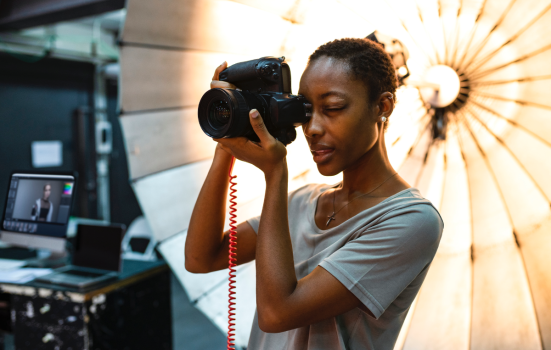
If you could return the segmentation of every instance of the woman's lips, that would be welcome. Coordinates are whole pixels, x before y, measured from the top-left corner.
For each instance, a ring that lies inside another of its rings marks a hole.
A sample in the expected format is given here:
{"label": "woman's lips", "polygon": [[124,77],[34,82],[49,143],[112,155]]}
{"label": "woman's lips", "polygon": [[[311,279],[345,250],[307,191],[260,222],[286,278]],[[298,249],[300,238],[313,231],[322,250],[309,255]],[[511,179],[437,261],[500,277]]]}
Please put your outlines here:
{"label": "woman's lips", "polygon": [[331,157],[334,152],[334,149],[330,148],[325,148],[327,149],[311,150],[313,157],[314,162],[318,163],[322,163],[326,161]]}

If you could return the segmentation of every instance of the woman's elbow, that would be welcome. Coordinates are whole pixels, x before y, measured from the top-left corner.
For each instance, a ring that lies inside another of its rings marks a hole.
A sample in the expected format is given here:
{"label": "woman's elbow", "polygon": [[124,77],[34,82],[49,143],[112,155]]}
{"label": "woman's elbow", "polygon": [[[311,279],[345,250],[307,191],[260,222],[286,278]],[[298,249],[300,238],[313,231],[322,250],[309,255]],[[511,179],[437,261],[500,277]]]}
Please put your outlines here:
{"label": "woman's elbow", "polygon": [[278,333],[283,332],[289,330],[288,326],[286,324],[285,319],[281,313],[276,310],[258,310],[258,323],[259,327],[263,332],[270,333]]}
{"label": "woman's elbow", "polygon": [[193,273],[206,273],[210,272],[208,268],[208,267],[203,264],[192,258],[188,258],[186,255],[185,262],[185,268],[188,272]]}

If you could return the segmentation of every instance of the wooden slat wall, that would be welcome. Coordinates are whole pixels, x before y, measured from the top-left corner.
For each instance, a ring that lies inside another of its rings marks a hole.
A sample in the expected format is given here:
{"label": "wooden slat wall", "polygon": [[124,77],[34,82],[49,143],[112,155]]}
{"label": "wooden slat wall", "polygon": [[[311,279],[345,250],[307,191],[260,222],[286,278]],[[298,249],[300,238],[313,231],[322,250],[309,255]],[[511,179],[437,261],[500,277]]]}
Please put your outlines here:
{"label": "wooden slat wall", "polygon": [[[285,20],[277,15],[235,2],[223,0],[186,0],[178,1],[166,0],[161,2],[145,0],[129,0],[127,14],[123,35],[123,42],[183,49],[251,55],[279,55],[281,45],[291,26],[291,22]],[[278,30],[270,30],[268,37],[265,31],[274,28]]]}
{"label": "wooden slat wall", "polygon": [[[155,2],[144,0],[129,0],[127,16],[122,36],[121,69],[121,122],[125,137],[129,166],[134,189],[144,212],[158,240],[162,240],[186,229],[196,197],[208,170],[216,143],[202,133],[197,120],[197,107],[202,94],[208,90],[214,69],[225,60],[230,64],[259,56],[280,54],[282,43],[292,23],[278,15],[231,1],[206,0],[168,1]],[[262,27],[279,29],[266,38],[265,31],[253,30]]]}
{"label": "wooden slat wall", "polygon": [[192,210],[203,182],[210,167],[211,159],[194,163],[148,176],[140,180],[133,183],[133,187],[141,207],[153,231],[157,240],[161,241],[173,235],[186,229],[188,226]]}
{"label": "wooden slat wall", "polygon": [[128,154],[129,169],[131,178],[135,179],[185,164],[204,160],[212,157],[216,143],[202,132],[197,121],[197,108],[189,108],[157,112],[142,113],[126,117],[120,119],[125,137]]}
{"label": "wooden slat wall", "polygon": [[123,46],[121,54],[121,108],[124,113],[156,109],[191,107],[198,106],[201,97],[209,89],[213,74],[217,66],[226,60],[230,64],[244,60],[246,56],[240,56],[232,54],[185,50],[163,50],[148,48],[128,46]]}

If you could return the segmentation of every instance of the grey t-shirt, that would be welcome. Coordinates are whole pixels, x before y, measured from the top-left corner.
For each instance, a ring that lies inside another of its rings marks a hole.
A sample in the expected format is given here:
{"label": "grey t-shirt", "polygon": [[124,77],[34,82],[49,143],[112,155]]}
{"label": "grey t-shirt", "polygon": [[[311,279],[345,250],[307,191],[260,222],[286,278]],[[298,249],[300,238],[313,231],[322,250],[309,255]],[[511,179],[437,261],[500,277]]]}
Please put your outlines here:
{"label": "grey t-shirt", "polygon": [[[257,317],[255,313],[248,349],[276,350],[359,349],[392,349],[409,308],[421,286],[438,246],[443,228],[443,222],[438,212],[428,200],[423,198],[417,188],[410,188],[397,193],[371,208],[361,212],[338,226],[326,230],[318,229],[314,218],[318,196],[332,186],[311,184],[290,193],[288,206],[289,224],[297,279],[303,278],[319,265],[330,273],[355,295],[372,313],[376,318],[357,308],[332,318],[317,323],[280,333],[266,333],[259,329]],[[247,220],[258,233],[260,216]]]}

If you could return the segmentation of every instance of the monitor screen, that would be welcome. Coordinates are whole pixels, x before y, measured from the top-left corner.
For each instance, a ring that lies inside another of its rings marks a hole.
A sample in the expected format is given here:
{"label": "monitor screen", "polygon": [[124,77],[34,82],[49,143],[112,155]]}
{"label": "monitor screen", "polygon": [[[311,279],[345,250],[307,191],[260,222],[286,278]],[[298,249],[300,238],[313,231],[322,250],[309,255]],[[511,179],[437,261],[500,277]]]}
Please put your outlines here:
{"label": "monitor screen", "polygon": [[75,180],[73,176],[65,175],[31,174],[15,173],[11,176],[1,229],[7,231],[54,237],[65,237],[72,204],[72,197],[74,192]]}

